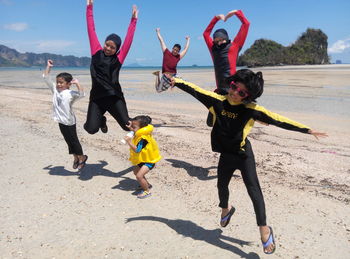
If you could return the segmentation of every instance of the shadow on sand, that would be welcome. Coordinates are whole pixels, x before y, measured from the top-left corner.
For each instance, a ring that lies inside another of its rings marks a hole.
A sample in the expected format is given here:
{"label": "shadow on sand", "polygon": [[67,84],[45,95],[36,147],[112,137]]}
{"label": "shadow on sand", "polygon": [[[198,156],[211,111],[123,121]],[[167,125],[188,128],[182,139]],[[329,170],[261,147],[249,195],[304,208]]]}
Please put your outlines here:
{"label": "shadow on sand", "polygon": [[160,217],[150,216],[142,216],[138,217],[126,218],[126,223],[134,221],[157,221],[165,224],[179,234],[185,237],[189,237],[195,240],[204,241],[214,246],[230,251],[235,254],[239,255],[241,258],[254,259],[259,259],[260,257],[255,253],[246,253],[236,246],[229,243],[237,244],[242,247],[245,245],[248,246],[252,246],[253,243],[242,240],[222,235],[223,230],[219,229],[207,230],[197,225],[191,221],[178,219],[172,220]]}
{"label": "shadow on sand", "polygon": [[128,173],[133,171],[133,166],[130,167],[118,172],[113,172],[109,170],[104,168],[104,167],[109,164],[105,161],[100,160],[98,164],[86,164],[82,170],[78,171],[70,171],[66,169],[62,166],[54,166],[50,165],[42,169],[47,170],[50,175],[63,176],[78,176],[78,179],[85,181],[90,180],[96,176],[101,176],[117,178],[124,178],[115,186],[111,189],[118,189],[128,191],[134,190],[137,185],[137,181],[128,177],[124,176]]}

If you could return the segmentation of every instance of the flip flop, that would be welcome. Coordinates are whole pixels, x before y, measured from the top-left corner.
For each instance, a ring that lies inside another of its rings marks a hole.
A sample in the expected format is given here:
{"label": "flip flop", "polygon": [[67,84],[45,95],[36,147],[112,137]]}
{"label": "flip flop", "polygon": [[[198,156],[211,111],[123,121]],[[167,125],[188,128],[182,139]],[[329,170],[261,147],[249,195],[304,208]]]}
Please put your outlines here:
{"label": "flip flop", "polygon": [[86,156],[85,154],[85,159],[81,162],[78,163],[78,170],[79,170],[83,169],[85,165],[88,158],[87,154]]}
{"label": "flip flop", "polygon": [[[263,249],[264,253],[266,254],[270,254],[274,253],[276,248],[275,241],[272,228],[269,225],[270,233],[268,240],[265,242],[262,241]],[[266,252],[265,249],[272,244],[274,244],[274,247],[272,251],[270,252]]]}
{"label": "flip flop", "polygon": [[226,227],[229,223],[231,218],[235,211],[235,207],[234,209],[233,205],[227,215],[221,218],[220,224],[222,227]]}
{"label": "flip flop", "polygon": [[137,198],[143,199],[151,196],[152,194],[150,192],[144,191],[143,192],[137,195]]}
{"label": "flip flop", "polygon": [[79,160],[77,160],[73,162],[73,166],[72,167],[73,169],[77,169],[79,164]]}

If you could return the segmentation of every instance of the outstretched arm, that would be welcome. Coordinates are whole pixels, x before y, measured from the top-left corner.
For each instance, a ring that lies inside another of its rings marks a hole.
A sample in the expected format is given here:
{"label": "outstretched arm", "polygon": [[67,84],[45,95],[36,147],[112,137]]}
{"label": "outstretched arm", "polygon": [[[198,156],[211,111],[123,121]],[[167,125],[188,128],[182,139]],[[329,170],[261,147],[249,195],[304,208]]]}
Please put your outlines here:
{"label": "outstretched arm", "polygon": [[318,132],[310,129],[308,132],[308,133],[312,135],[318,140],[320,136],[321,137],[328,137],[328,134],[326,133]]}
{"label": "outstretched arm", "polygon": [[138,17],[138,10],[136,5],[133,5],[132,8],[132,16],[127,32],[126,36],[118,54],[117,55],[120,63],[123,64],[126,57],[130,49],[133,39],[136,28],[136,25]]}
{"label": "outstretched arm", "polygon": [[93,56],[98,50],[102,49],[102,48],[98,40],[95,29],[93,14],[93,0],[87,0],[86,17],[87,23],[88,37],[89,37],[91,56]]}
{"label": "outstretched arm", "polygon": [[167,47],[166,46],[162,37],[160,33],[160,28],[156,28],[157,37],[158,37],[161,47],[163,53],[165,51]]}
{"label": "outstretched arm", "polygon": [[184,57],[188,50],[190,42],[190,37],[188,36],[186,36],[186,44],[184,49],[180,54],[180,59],[182,59]]}

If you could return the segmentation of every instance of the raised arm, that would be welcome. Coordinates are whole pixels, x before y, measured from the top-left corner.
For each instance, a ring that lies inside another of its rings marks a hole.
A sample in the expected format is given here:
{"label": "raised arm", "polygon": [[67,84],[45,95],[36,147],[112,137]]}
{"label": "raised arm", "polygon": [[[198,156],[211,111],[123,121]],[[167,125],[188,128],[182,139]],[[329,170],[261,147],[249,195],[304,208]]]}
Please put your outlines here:
{"label": "raised arm", "polygon": [[180,59],[182,59],[186,54],[188,50],[190,42],[190,37],[188,36],[186,36],[186,44],[184,49],[180,54]]}
{"label": "raised arm", "polygon": [[132,10],[132,16],[127,32],[126,36],[118,54],[117,55],[120,63],[123,64],[126,57],[130,49],[133,39],[136,27],[136,25],[138,17],[138,10],[136,5],[133,5]]}
{"label": "raised arm", "polygon": [[218,15],[216,15],[211,21],[203,33],[203,36],[206,43],[208,47],[210,52],[213,45],[213,40],[210,35],[216,23],[220,20],[224,20],[225,18],[226,17],[222,14]]}
{"label": "raised arm", "polygon": [[74,92],[75,93],[77,94],[73,94],[73,102],[80,98],[84,97],[85,95],[84,89],[83,88],[78,80],[79,79],[73,79],[71,82],[71,84],[73,84],[77,87],[78,91],[78,93]]}
{"label": "raised arm", "polygon": [[239,46],[239,48],[242,48],[246,39],[248,32],[250,24],[250,23],[245,17],[242,11],[240,10],[233,10],[229,12],[228,13],[225,17],[225,21],[231,17],[235,15],[239,18],[242,24],[239,31],[233,41],[233,42]]}
{"label": "raised arm", "polygon": [[55,88],[55,84],[52,80],[50,76],[50,73],[53,66],[53,61],[49,59],[48,61],[47,59],[47,65],[45,70],[43,74],[43,77],[45,82],[50,89],[53,94]]}
{"label": "raised arm", "polygon": [[86,16],[87,22],[87,28],[90,46],[91,57],[92,56],[99,50],[102,49],[102,48],[98,40],[95,29],[93,14],[93,0],[87,0]]}
{"label": "raised arm", "polygon": [[49,76],[50,73],[53,66],[53,61],[49,59],[48,61],[47,59],[47,64],[46,68],[44,72],[44,76]]}
{"label": "raised arm", "polygon": [[166,49],[167,48],[162,37],[160,33],[160,28],[156,28],[156,30],[157,36],[161,46],[161,47],[163,54]]}

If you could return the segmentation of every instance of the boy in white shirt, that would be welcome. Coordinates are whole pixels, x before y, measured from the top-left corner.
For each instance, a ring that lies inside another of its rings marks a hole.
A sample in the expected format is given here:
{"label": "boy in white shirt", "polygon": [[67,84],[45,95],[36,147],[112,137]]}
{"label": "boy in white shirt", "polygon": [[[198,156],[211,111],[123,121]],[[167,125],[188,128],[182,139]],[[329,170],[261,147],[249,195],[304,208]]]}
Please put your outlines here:
{"label": "boy in white shirt", "polygon": [[[53,61],[48,59],[46,69],[43,75],[44,80],[52,92],[53,94],[53,111],[52,115],[54,120],[59,123],[59,127],[62,134],[68,146],[69,154],[73,154],[74,158],[73,167],[75,169],[81,169],[85,166],[88,156],[83,154],[83,151],[77,135],[76,128],[76,120],[75,115],[72,108],[73,103],[80,98],[84,97],[85,95],[84,91],[77,79],[73,79],[72,75],[65,72],[61,73],[56,76],[56,83],[52,81],[52,80],[49,74],[53,65]],[[76,85],[79,91],[74,91],[69,89],[72,84]]]}

